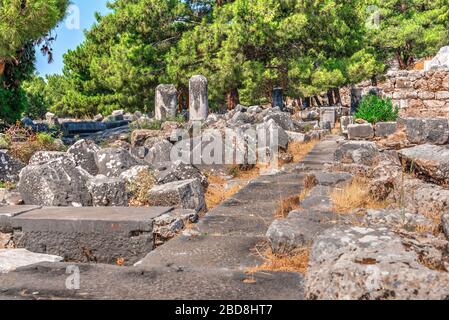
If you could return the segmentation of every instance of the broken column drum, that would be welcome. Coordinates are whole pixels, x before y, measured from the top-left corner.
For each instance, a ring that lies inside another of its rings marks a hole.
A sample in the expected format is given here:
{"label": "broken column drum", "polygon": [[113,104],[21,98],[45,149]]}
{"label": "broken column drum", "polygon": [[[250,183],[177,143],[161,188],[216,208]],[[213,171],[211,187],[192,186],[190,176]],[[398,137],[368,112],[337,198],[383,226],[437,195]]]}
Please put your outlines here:
{"label": "broken column drum", "polygon": [[284,109],[285,105],[283,99],[283,89],[279,87],[275,87],[272,92],[272,106],[273,108],[278,107],[282,110]]}
{"label": "broken column drum", "polygon": [[208,96],[208,82],[205,76],[200,75],[196,75],[191,78],[189,84],[189,100],[190,104],[189,113],[191,121],[204,121],[207,119],[209,111]]}
{"label": "broken column drum", "polygon": [[171,84],[161,84],[156,88],[155,99],[155,119],[162,121],[169,119],[174,119],[177,114],[177,91],[175,86]]}

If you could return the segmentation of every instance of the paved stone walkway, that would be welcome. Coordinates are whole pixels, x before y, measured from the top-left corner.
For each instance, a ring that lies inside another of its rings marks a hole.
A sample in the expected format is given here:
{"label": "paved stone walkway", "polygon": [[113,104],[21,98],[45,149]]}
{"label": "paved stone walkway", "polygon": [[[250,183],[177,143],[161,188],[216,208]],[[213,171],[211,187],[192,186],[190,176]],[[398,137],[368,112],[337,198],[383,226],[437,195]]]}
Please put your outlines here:
{"label": "paved stone walkway", "polygon": [[297,273],[279,272],[263,272],[250,277],[245,273],[246,269],[262,263],[262,259],[254,251],[255,246],[266,241],[265,234],[269,226],[273,221],[277,203],[280,199],[300,193],[303,187],[303,178],[308,171],[321,169],[324,163],[332,161],[332,156],[337,144],[337,137],[329,136],[322,141],[298,164],[288,166],[284,172],[271,176],[260,176],[251,182],[237,194],[209,212],[196,226],[199,235],[191,236],[181,235],[148,254],[136,267],[119,267],[110,265],[80,264],[81,290],[73,291],[67,290],[65,286],[67,276],[66,271],[67,263],[42,264],[20,269],[15,272],[0,276],[0,298],[19,299],[50,298],[97,299],[271,299],[303,299],[303,276]]}

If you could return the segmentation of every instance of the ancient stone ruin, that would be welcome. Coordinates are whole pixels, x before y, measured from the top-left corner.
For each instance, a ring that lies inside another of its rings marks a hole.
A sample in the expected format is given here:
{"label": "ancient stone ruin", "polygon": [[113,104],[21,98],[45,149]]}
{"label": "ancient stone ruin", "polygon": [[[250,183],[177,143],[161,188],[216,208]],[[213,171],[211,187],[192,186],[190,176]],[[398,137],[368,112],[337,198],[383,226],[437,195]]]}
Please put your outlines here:
{"label": "ancient stone ruin", "polygon": [[[208,101],[208,80],[202,75],[193,76],[189,82],[189,120],[181,121],[175,85],[160,85],[155,89],[155,114],[129,113],[118,110],[106,117],[99,115],[91,120],[59,119],[49,113],[45,121],[59,128],[64,149],[35,151],[28,159],[18,159],[15,150],[26,143],[17,138],[14,146],[0,150],[0,298],[25,299],[24,292],[31,287],[39,299],[335,299],[447,299],[449,295],[449,201],[449,124],[447,114],[449,106],[449,75],[443,49],[426,71],[392,71],[375,87],[365,84],[341,90],[342,102],[318,106],[310,102],[297,104],[283,98],[282,88],[274,88],[271,102],[267,105],[239,106],[224,113],[215,113]],[[354,115],[361,101],[369,93],[391,98],[400,109],[398,119],[371,123]],[[81,269],[81,277],[87,279],[79,291],[65,289],[66,270]],[[45,123],[24,118],[23,125],[35,131],[45,130]],[[177,283],[176,288],[167,288],[167,283]]]}

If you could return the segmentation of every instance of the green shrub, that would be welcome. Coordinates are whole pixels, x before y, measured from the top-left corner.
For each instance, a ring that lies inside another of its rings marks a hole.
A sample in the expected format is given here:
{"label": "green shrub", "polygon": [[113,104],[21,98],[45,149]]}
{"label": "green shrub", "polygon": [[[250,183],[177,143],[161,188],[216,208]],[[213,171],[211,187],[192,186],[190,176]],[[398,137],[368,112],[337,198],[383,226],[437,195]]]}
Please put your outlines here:
{"label": "green shrub", "polygon": [[369,94],[363,98],[361,102],[355,115],[356,118],[365,120],[373,124],[378,122],[395,121],[398,117],[399,111],[399,107],[394,107],[391,99],[383,99],[373,94]]}

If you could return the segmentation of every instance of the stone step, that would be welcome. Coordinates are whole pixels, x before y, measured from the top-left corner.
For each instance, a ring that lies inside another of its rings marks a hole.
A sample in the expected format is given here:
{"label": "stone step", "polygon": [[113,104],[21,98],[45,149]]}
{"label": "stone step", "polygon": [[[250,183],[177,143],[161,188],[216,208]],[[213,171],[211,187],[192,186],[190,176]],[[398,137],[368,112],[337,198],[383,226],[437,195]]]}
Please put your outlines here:
{"label": "stone step", "polygon": [[89,207],[80,208],[66,207],[45,207],[16,215],[11,220],[11,224],[14,231],[13,237],[17,246],[38,253],[49,254],[61,256],[70,261],[115,263],[116,259],[124,259],[125,264],[131,265],[143,257],[153,249],[153,223],[155,218],[172,211],[172,208],[153,207],[149,208]]}
{"label": "stone step", "polygon": [[254,267],[262,263],[263,259],[257,253],[254,249],[259,245],[265,242],[265,237],[233,236],[218,236],[204,234],[197,236],[179,236],[168,243],[156,249],[135,265],[142,268],[163,267],[188,268],[205,268],[228,269],[244,271],[248,268]]}
{"label": "stone step", "polygon": [[98,299],[107,300],[114,299],[177,300],[181,299],[198,300],[304,300],[303,276],[297,273],[275,272],[266,272],[249,276],[244,272],[232,270],[204,268],[189,269],[169,268],[154,268],[148,269],[120,267],[98,264],[75,265],[80,269],[80,290],[67,290],[66,281],[70,274],[66,274],[67,267],[72,266],[70,270],[73,270],[73,264],[63,263],[50,264],[44,263],[37,266],[25,267],[6,275],[0,275],[0,299]]}

